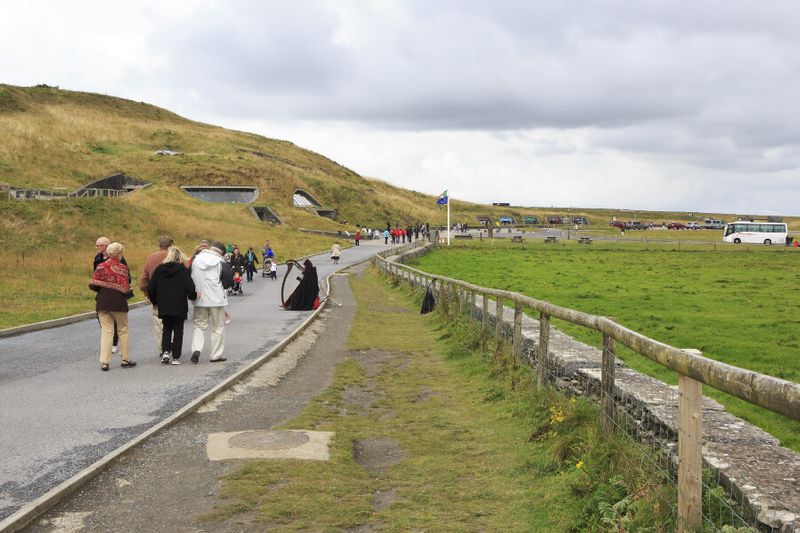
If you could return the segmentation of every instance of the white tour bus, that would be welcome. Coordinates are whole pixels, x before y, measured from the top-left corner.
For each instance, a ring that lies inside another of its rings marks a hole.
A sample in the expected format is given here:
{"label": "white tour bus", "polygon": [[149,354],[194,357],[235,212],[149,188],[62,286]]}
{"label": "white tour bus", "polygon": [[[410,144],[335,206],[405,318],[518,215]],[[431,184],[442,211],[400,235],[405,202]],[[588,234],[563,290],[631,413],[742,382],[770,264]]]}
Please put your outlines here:
{"label": "white tour bus", "polygon": [[723,238],[724,242],[761,244],[770,245],[774,243],[782,245],[786,242],[787,232],[787,223],[757,222],[739,221],[729,223],[725,225]]}

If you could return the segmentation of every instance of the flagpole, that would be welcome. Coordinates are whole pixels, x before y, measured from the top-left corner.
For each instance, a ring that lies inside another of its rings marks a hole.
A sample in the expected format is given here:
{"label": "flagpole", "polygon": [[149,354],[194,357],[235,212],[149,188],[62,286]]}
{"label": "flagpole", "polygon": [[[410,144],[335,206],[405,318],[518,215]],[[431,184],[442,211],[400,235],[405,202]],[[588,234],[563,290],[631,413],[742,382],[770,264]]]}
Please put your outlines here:
{"label": "flagpole", "polygon": [[447,245],[450,246],[450,209],[449,194],[448,192],[447,201]]}

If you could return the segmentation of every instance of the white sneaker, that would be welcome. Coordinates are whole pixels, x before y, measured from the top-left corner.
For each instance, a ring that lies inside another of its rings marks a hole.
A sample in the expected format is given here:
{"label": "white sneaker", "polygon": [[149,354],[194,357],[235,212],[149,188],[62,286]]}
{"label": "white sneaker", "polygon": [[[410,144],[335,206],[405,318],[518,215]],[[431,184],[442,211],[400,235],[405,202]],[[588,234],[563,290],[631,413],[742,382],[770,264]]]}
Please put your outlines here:
{"label": "white sneaker", "polygon": [[162,364],[170,364],[170,358],[171,360],[170,353],[168,352],[163,352],[161,356],[161,360]]}
{"label": "white sneaker", "polygon": [[113,345],[112,348],[112,353],[114,354],[118,353],[118,347],[117,345]]}
{"label": "white sneaker", "polygon": [[173,359],[171,362],[172,365],[180,365],[181,363],[181,361],[177,359]]}

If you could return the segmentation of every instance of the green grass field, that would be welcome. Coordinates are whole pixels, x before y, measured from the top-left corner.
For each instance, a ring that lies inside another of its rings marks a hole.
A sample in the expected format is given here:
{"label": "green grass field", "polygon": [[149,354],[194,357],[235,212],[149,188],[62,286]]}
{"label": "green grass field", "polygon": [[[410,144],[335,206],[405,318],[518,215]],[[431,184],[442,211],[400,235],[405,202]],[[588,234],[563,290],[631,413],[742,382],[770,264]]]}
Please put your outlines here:
{"label": "green grass field", "polygon": [[[474,243],[459,243],[418,259],[412,265],[426,271],[460,279],[483,286],[513,291],[570,308],[612,318],[619,323],[650,337],[679,348],[696,348],[712,359],[800,383],[800,318],[796,315],[800,304],[800,293],[796,286],[796,275],[800,252],[792,248],[714,244],[615,242],[596,241],[588,246],[569,241],[554,245],[528,240],[523,247],[499,240],[494,243],[485,240]],[[733,413],[763,428],[779,438],[784,446],[800,451],[800,423],[766,411],[706,387],[706,394],[722,402]],[[629,350],[622,349],[619,356],[630,366],[669,383],[677,383],[676,374]],[[599,333],[557,322],[557,327],[590,344],[599,346],[601,341]]]}

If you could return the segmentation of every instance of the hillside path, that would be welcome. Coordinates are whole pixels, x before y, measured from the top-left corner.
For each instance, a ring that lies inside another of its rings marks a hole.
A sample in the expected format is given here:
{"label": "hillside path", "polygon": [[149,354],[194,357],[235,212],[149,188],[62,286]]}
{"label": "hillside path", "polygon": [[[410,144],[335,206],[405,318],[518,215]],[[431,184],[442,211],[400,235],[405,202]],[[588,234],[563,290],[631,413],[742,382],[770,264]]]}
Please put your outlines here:
{"label": "hillside path", "polygon": [[[277,281],[257,276],[252,283],[244,282],[244,295],[229,297],[229,311],[233,320],[225,327],[225,363],[210,364],[208,359],[209,341],[207,333],[205,348],[199,364],[190,364],[191,318],[186,323],[182,365],[162,365],[158,359],[149,306],[132,310],[129,315],[130,358],[139,364],[133,369],[120,369],[118,354],[113,356],[110,372],[101,372],[99,366],[99,326],[94,319],[46,330],[0,339],[0,447],[4,452],[0,457],[0,521],[89,465],[168,417],[281,342],[307,318],[310,312],[291,312],[280,309],[280,286],[286,267],[280,266]],[[322,283],[330,273],[366,259],[385,247],[381,239],[344,250],[339,265],[333,265],[327,252],[312,257]],[[287,280],[286,295],[298,282]]]}

